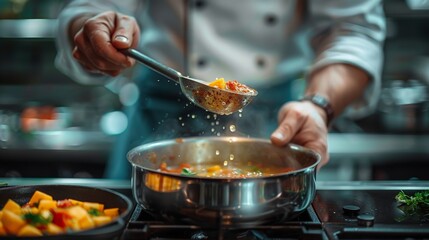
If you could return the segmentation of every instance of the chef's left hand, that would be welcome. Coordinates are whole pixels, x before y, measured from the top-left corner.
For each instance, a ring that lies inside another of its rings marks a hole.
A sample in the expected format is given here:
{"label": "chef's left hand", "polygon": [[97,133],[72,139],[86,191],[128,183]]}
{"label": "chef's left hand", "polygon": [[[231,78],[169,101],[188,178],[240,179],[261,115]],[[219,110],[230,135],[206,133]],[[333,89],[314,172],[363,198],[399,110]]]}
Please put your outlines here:
{"label": "chef's left hand", "polygon": [[275,145],[282,146],[290,142],[303,146],[318,152],[321,156],[321,161],[317,168],[320,168],[328,162],[329,158],[327,146],[327,133],[328,135],[327,118],[326,113],[319,107],[312,103],[307,101],[303,101],[301,102],[290,102],[283,105],[278,114],[278,128],[271,134],[271,142]]}

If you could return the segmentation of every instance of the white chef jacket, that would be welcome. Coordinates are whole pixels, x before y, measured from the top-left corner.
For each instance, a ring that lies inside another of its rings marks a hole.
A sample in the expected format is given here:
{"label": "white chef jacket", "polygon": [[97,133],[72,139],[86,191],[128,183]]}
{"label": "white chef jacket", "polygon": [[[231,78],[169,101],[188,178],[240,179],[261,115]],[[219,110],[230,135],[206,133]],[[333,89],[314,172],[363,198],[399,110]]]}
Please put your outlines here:
{"label": "white chef jacket", "polygon": [[60,70],[77,81],[86,84],[107,84],[113,77],[88,73],[73,59],[67,30],[70,22],[77,14],[96,13],[112,10],[131,15],[135,17],[141,29],[141,36],[139,44],[139,50],[159,61],[192,77],[211,81],[218,77],[238,80],[257,89],[273,86],[293,76],[308,74],[317,69],[333,63],[346,63],[354,65],[366,71],[372,77],[371,85],[357,105],[346,110],[350,117],[363,117],[375,108],[380,92],[382,63],[383,59],[382,46],[385,36],[385,23],[381,1],[377,0],[268,0],[148,0],[144,1],[132,0],[96,0],[86,1],[78,0],[73,2],[60,14],[57,43],[58,49],[56,64]]}

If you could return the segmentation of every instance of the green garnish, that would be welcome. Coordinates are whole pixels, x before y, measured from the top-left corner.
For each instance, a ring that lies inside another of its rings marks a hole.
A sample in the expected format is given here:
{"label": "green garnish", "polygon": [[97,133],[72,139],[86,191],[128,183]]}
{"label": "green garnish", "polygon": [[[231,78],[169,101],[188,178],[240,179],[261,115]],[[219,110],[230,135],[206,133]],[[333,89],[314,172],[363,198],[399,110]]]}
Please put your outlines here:
{"label": "green garnish", "polygon": [[262,171],[259,167],[255,166],[250,166],[248,167],[249,171],[250,172],[258,174],[262,174]]}
{"label": "green garnish", "polygon": [[181,172],[181,175],[188,176],[195,176],[196,174],[196,173],[192,171],[188,168],[183,168]]}
{"label": "green garnish", "polygon": [[407,194],[403,191],[401,191],[394,197],[399,204],[398,208],[402,210],[403,216],[397,219],[399,221],[403,221],[411,217],[420,219],[420,221],[429,221],[429,190],[425,190],[423,191],[417,192],[412,195]]}
{"label": "green garnish", "polygon": [[101,216],[101,211],[97,210],[99,209],[92,208],[88,210],[88,214],[92,215],[93,216]]}
{"label": "green garnish", "polygon": [[405,192],[401,191],[395,196],[395,198],[399,203],[404,204],[408,206],[412,209],[418,210],[419,209],[423,209],[429,210],[429,190],[424,190],[426,191],[417,192],[413,195],[407,195]]}
{"label": "green garnish", "polygon": [[38,214],[30,213],[26,213],[25,215],[24,213],[24,218],[29,224],[37,226],[38,225],[46,225],[52,221],[52,219],[50,218],[44,218],[42,215]]}

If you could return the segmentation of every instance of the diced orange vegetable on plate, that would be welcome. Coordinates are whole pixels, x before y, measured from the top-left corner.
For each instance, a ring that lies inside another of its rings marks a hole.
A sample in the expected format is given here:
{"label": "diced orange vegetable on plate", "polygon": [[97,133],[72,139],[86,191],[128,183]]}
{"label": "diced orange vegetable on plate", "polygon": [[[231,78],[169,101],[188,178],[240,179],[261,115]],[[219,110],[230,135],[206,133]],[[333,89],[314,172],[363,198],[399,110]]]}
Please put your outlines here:
{"label": "diced orange vegetable on plate", "polygon": [[29,202],[30,206],[31,205],[38,202],[43,199],[49,200],[53,200],[53,197],[45,193],[39,191],[35,191],[35,192],[31,198]]}
{"label": "diced orange vegetable on plate", "polygon": [[21,206],[17,203],[11,199],[9,199],[6,203],[3,208],[3,210],[8,210],[13,212],[17,214],[20,214],[21,212]]}
{"label": "diced orange vegetable on plate", "polygon": [[2,221],[4,228],[5,226],[6,231],[12,234],[17,235],[19,231],[22,227],[26,225],[26,222],[18,215],[8,210],[4,210],[3,212]]}
{"label": "diced orange vegetable on plate", "polygon": [[2,222],[0,220],[0,236],[6,236],[6,234],[7,234]]}
{"label": "diced orange vegetable on plate", "polygon": [[26,236],[27,237],[43,236],[43,233],[37,228],[31,225],[28,224],[26,225],[20,229],[17,235],[17,236],[22,237]]}
{"label": "diced orange vegetable on plate", "polygon": [[53,200],[41,199],[43,200],[40,200],[38,207],[38,209],[42,210],[45,209],[53,209],[57,207],[57,201]]}
{"label": "diced orange vegetable on plate", "polygon": [[89,214],[84,215],[79,221],[78,221],[80,229],[89,229],[95,227],[95,224],[93,220]]}
{"label": "diced orange vegetable on plate", "polygon": [[105,209],[104,212],[105,215],[108,216],[113,217],[111,218],[116,217],[119,215],[119,209],[117,208],[108,208],[110,209]]}
{"label": "diced orange vegetable on plate", "polygon": [[56,225],[51,223],[50,223],[48,224],[47,224],[46,228],[46,232],[51,235],[55,235],[60,234],[64,232],[63,229]]}
{"label": "diced orange vegetable on plate", "polygon": [[88,215],[89,215],[85,209],[79,206],[74,206],[67,209],[66,208],[66,213],[72,218],[79,220],[83,218]]}
{"label": "diced orange vegetable on plate", "polygon": [[109,216],[96,216],[92,217],[92,219],[96,226],[99,226],[104,225],[110,222],[111,222],[112,218]]}
{"label": "diced orange vegetable on plate", "polygon": [[81,206],[84,204],[82,203],[84,202],[73,199],[67,199],[72,202],[73,205],[77,205]]}
{"label": "diced orange vegetable on plate", "polygon": [[99,203],[87,202],[83,202],[83,203],[82,207],[87,210],[94,209],[98,209],[96,210],[103,211],[104,209],[104,205]]}

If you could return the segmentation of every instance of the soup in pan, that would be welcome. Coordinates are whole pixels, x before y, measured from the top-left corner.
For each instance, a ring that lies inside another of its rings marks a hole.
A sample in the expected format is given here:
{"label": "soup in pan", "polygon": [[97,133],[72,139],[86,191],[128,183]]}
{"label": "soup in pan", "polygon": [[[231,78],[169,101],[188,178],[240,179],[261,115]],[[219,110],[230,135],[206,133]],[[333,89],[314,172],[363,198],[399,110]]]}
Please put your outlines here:
{"label": "soup in pan", "polygon": [[225,178],[243,178],[260,177],[269,176],[286,173],[295,170],[291,167],[264,166],[262,163],[254,164],[250,164],[239,166],[224,166],[216,164],[202,164],[194,165],[183,163],[178,166],[168,166],[165,162],[160,165],[158,170],[164,172],[173,173],[188,176],[206,177]]}

